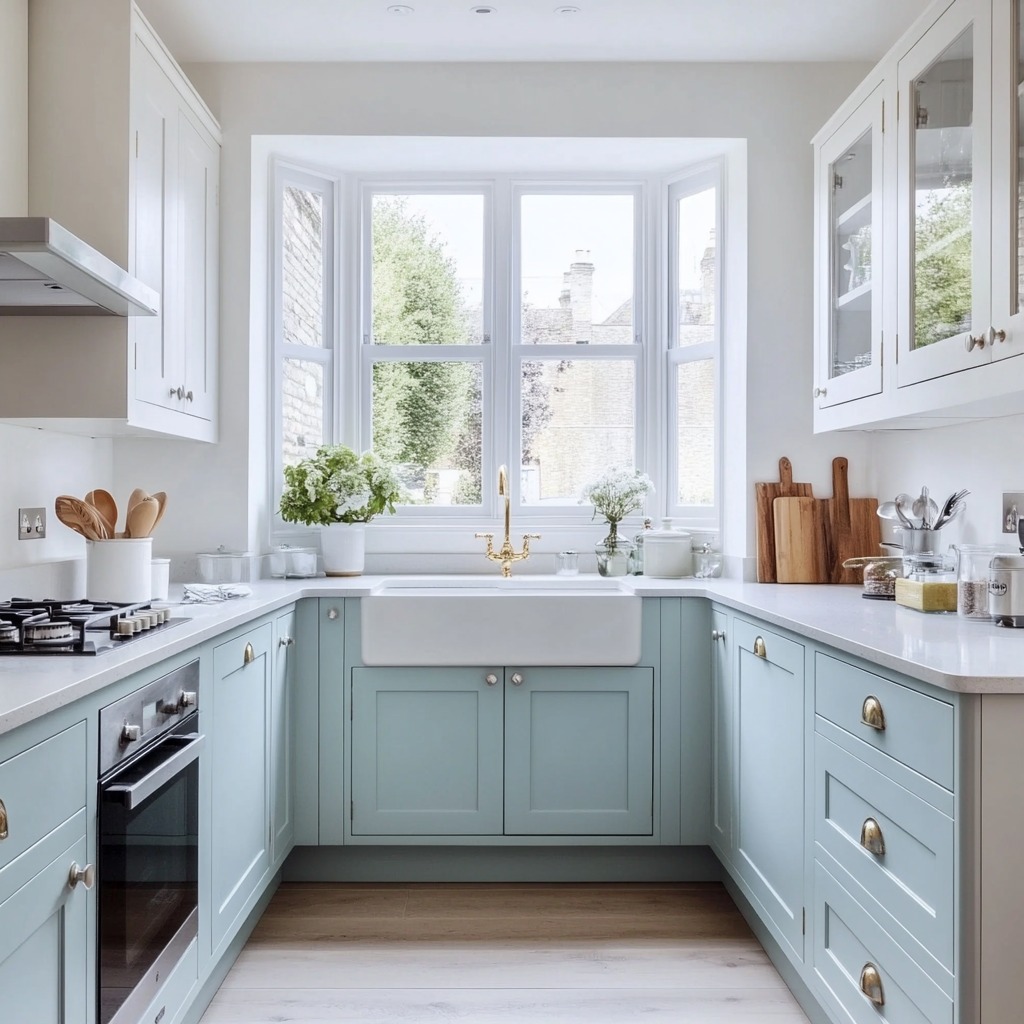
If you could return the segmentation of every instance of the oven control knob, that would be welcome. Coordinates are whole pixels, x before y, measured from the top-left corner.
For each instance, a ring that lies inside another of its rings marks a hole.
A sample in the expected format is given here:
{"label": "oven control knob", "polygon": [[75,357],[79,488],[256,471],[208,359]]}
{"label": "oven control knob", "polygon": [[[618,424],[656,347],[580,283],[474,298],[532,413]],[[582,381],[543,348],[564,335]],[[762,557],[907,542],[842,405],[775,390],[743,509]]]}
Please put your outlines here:
{"label": "oven control knob", "polygon": [[196,704],[197,693],[193,691],[182,691],[179,698],[178,705],[178,710],[183,710]]}
{"label": "oven control knob", "polygon": [[120,737],[122,746],[139,740],[141,735],[141,726],[125,723]]}
{"label": "oven control knob", "polygon": [[78,884],[82,884],[87,889],[92,889],[95,882],[96,873],[94,865],[91,864],[81,867],[74,861],[70,868],[68,878],[68,884],[69,888],[75,888]]}

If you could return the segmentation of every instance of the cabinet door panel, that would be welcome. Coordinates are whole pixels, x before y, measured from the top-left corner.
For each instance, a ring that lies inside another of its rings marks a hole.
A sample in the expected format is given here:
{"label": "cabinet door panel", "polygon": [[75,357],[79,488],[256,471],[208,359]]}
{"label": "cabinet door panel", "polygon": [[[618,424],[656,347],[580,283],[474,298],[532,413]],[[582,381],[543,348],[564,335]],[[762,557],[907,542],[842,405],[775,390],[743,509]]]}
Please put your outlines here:
{"label": "cabinet door panel", "polygon": [[213,715],[211,746],[212,804],[212,880],[213,950],[233,933],[233,924],[269,867],[268,714],[270,705],[272,625],[267,624],[217,647],[214,652]]}
{"label": "cabinet door panel", "polygon": [[653,670],[649,668],[583,668],[549,669],[527,668],[505,672],[505,832],[512,835],[651,835],[653,830]]}
{"label": "cabinet door panel", "polygon": [[804,776],[804,647],[742,620],[734,619],[731,645],[737,704],[737,790],[735,862],[737,871],[766,910],[771,924],[801,960],[803,955]]}
{"label": "cabinet door panel", "polygon": [[0,906],[0,917],[5,923],[0,939],[0,1000],[4,1024],[85,1024],[91,1017],[87,1003],[87,943],[86,892],[83,887],[68,888],[68,874],[72,863],[86,864],[87,848],[84,836],[44,868]]}
{"label": "cabinet door panel", "polygon": [[293,792],[294,776],[293,766],[294,752],[292,739],[294,696],[294,645],[296,634],[296,612],[292,611],[276,618],[270,721],[271,732],[270,749],[271,816],[274,864],[280,863],[292,847],[294,838]]}
{"label": "cabinet door panel", "polygon": [[[353,670],[352,697],[352,831],[354,835],[497,835],[502,833],[501,757],[502,747],[501,669],[449,668],[393,669],[358,668]],[[488,686],[487,675],[497,680]]]}
{"label": "cabinet door panel", "polygon": [[720,857],[731,862],[732,858],[735,770],[736,695],[732,676],[729,670],[727,614],[716,610],[713,614],[712,663],[712,776],[711,843]]}

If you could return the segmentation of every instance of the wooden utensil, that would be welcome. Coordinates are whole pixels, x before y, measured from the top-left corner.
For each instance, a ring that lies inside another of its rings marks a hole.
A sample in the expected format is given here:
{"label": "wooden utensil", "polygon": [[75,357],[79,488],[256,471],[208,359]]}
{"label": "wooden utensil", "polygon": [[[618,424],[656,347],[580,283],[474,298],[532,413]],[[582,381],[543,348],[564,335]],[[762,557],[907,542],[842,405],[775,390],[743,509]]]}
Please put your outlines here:
{"label": "wooden utensil", "polygon": [[808,497],[778,497],[773,502],[776,580],[780,583],[828,583],[831,563],[827,538],[828,500]]}
{"label": "wooden utensil", "polygon": [[108,491],[100,488],[87,493],[84,500],[95,509],[102,519],[107,531],[107,535],[111,538],[115,536],[118,513],[116,503]]}
{"label": "wooden utensil", "polygon": [[125,537],[139,539],[149,536],[158,517],[160,509],[160,505],[157,499],[151,496],[146,496],[134,504],[127,514]]}
{"label": "wooden utensil", "polygon": [[66,526],[90,540],[102,540],[110,538],[101,516],[93,506],[73,496],[62,495],[55,498],[55,515]]}
{"label": "wooden utensil", "polygon": [[829,500],[828,518],[830,564],[829,580],[834,583],[858,583],[857,570],[852,568],[844,568],[843,564],[847,559],[868,555],[878,551],[881,538],[880,525],[877,513],[878,503],[876,498],[850,499],[848,484],[848,461],[844,456],[833,459],[833,497]]}
{"label": "wooden utensil", "polygon": [[794,483],[792,465],[788,457],[783,456],[779,461],[780,482],[755,483],[757,542],[757,582],[775,582],[777,578],[776,567],[776,552],[774,522],[774,499],[781,497],[812,497],[812,486],[807,483]]}
{"label": "wooden utensil", "polygon": [[166,506],[166,493],[161,491],[162,492],[156,492],[151,496],[159,503],[159,510],[156,518],[150,531],[154,530],[161,520],[164,514]]}
{"label": "wooden utensil", "polygon": [[140,488],[135,488],[131,493],[128,500],[126,514],[132,510],[132,509],[139,501],[148,496],[147,492]]}

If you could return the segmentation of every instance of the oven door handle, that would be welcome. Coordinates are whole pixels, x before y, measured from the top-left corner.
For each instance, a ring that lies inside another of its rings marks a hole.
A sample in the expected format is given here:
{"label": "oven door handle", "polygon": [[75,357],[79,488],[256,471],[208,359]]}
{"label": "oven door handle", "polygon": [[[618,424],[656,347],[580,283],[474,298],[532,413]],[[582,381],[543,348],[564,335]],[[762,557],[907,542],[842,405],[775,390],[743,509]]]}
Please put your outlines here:
{"label": "oven door handle", "polygon": [[113,784],[105,787],[105,792],[122,794],[123,801],[128,810],[132,810],[139,806],[152,796],[156,791],[189,764],[197,759],[205,741],[205,735],[193,733],[174,737],[190,741],[142,778],[131,784]]}

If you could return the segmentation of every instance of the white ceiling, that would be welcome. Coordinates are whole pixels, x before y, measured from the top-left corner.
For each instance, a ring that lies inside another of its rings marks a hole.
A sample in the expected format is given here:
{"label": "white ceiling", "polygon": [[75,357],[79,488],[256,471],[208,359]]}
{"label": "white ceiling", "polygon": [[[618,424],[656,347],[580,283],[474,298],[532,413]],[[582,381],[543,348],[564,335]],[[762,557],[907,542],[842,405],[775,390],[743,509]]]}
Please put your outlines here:
{"label": "white ceiling", "polygon": [[[138,0],[139,5],[179,61],[569,61],[788,61],[877,60],[928,4],[928,0],[485,0],[496,12],[488,14],[473,13],[474,0],[403,0],[415,12],[401,17],[387,12],[394,0]],[[554,9],[565,4],[579,7],[579,14],[557,14]]]}

